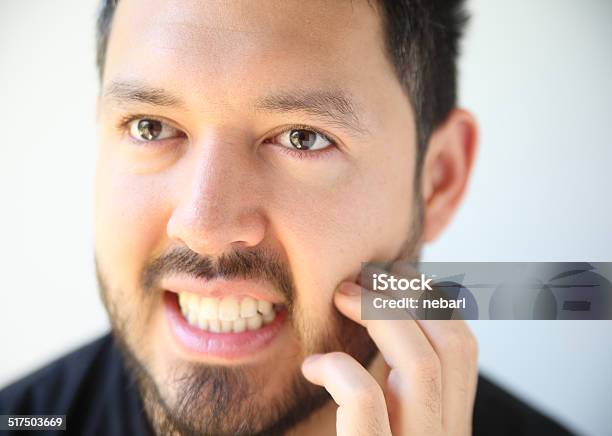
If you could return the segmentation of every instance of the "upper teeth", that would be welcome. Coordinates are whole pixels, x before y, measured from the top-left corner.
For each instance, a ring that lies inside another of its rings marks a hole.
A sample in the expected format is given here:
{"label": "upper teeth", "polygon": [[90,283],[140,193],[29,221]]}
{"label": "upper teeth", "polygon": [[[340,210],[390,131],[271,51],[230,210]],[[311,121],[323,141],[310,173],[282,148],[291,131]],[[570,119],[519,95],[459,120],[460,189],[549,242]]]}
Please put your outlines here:
{"label": "upper teeth", "polygon": [[275,319],[276,314],[272,302],[260,300],[249,297],[245,297],[240,301],[232,297],[225,297],[221,299],[210,297],[201,297],[193,293],[179,292],[179,305],[184,316],[190,325],[214,332],[233,332],[237,333],[247,330],[255,330]]}

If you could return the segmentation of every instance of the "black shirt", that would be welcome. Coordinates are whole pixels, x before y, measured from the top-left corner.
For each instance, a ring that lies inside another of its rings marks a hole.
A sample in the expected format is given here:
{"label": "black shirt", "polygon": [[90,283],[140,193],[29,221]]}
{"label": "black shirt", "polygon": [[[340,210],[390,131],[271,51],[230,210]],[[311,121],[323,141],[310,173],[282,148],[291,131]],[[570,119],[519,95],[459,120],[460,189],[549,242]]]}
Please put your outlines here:
{"label": "black shirt", "polygon": [[[111,335],[107,335],[63,357],[0,391],[0,414],[29,414],[66,415],[67,431],[49,432],[44,434],[110,435],[115,436],[129,435],[134,436],[150,434],[136,386],[124,367],[122,357]],[[478,382],[473,425],[474,435],[536,435],[540,436],[572,434],[561,426],[495,385],[481,375]],[[18,431],[14,435],[25,435],[26,431]]]}

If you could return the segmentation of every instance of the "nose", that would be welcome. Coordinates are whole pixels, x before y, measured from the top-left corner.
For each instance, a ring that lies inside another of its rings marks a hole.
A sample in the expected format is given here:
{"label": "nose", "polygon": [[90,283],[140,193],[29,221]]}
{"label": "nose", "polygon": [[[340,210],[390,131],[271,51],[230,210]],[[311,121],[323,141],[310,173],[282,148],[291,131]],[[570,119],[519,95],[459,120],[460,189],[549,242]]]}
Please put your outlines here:
{"label": "nose", "polygon": [[237,249],[257,246],[265,238],[267,223],[262,207],[256,167],[252,161],[253,152],[235,141],[230,142],[216,134],[210,136],[197,147],[194,147],[181,171],[180,177],[182,188],[178,189],[177,200],[167,224],[167,233],[170,238],[187,246],[192,250],[202,255],[216,256]]}

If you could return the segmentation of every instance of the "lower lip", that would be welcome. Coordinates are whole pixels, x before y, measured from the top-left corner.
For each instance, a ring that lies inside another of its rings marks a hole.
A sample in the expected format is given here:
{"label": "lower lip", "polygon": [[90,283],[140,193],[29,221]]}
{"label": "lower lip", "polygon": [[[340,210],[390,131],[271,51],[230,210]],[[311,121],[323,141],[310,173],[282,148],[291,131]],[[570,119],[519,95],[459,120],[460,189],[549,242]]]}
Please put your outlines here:
{"label": "lower lip", "polygon": [[214,333],[191,326],[183,316],[178,305],[177,294],[167,291],[164,294],[165,312],[173,336],[186,352],[197,355],[212,356],[227,359],[238,359],[258,353],[271,344],[281,330],[285,316],[285,311],[277,312],[275,319],[270,323],[256,330],[237,333]]}

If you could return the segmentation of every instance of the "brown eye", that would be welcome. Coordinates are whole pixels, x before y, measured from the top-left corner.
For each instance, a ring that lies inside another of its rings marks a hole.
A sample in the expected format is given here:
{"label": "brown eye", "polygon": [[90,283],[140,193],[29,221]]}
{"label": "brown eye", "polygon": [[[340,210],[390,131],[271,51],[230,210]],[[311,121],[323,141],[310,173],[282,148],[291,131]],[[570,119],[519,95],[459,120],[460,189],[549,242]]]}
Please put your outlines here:
{"label": "brown eye", "polygon": [[278,142],[282,145],[304,151],[311,150],[316,150],[326,148],[333,143],[324,135],[315,131],[307,129],[292,129],[282,133],[278,137]]}
{"label": "brown eye", "polygon": [[138,122],[137,127],[139,134],[143,139],[150,140],[156,139],[162,131],[162,126],[160,122],[155,120],[144,119],[139,121]]}
{"label": "brown eye", "polygon": [[159,120],[147,118],[138,118],[133,120],[129,124],[129,130],[131,137],[139,141],[146,142],[181,136],[181,132],[177,129]]}
{"label": "brown eye", "polygon": [[316,132],[311,131],[304,129],[300,129],[298,130],[292,130],[290,133],[290,141],[295,148],[300,149],[304,149],[308,150],[315,144],[317,135]]}

